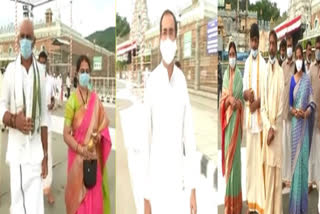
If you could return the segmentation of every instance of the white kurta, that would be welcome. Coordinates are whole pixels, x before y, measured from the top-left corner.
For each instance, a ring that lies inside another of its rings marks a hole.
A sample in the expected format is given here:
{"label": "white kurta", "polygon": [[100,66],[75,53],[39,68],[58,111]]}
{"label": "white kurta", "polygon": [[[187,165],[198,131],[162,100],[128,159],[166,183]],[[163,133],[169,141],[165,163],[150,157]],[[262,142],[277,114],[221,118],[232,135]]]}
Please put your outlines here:
{"label": "white kurta", "polygon": [[289,97],[290,81],[295,69],[295,63],[293,60],[289,62],[288,58],[282,63],[282,67],[284,75],[284,97],[283,104],[284,102],[283,113],[283,127],[282,132],[283,130],[282,145],[283,156],[282,169],[282,178],[284,182],[291,182],[292,173],[291,170],[291,115],[289,112],[290,107],[289,106]]}
{"label": "white kurta", "polygon": [[310,150],[309,163],[309,183],[317,182],[317,184],[320,180],[320,160],[319,156],[320,150],[320,143],[319,145],[320,137],[320,131],[318,127],[319,120],[320,100],[320,88],[319,84],[320,76],[320,69],[319,64],[316,62],[311,65],[310,70],[310,78],[313,92],[313,96],[315,99],[316,106],[315,117],[313,132],[312,142]]}
{"label": "white kurta", "polygon": [[[261,95],[261,117],[262,115],[264,129],[263,134],[263,152],[264,170],[265,196],[266,196],[264,213],[269,214],[278,214],[282,213],[282,178],[281,174],[282,156],[282,122],[283,102],[284,80],[283,70],[279,65],[277,59],[273,66],[273,71],[272,66],[269,61],[267,64],[265,76],[263,82],[263,89]],[[273,140],[270,145],[267,145],[268,132],[271,127],[275,130],[275,135]]]}
{"label": "white kurta", "polygon": [[[266,65],[265,61],[261,54],[259,52],[259,78],[257,72],[257,60],[252,60],[251,71],[251,87],[254,92],[254,98],[257,99],[257,89],[258,91],[257,84],[257,79],[258,77],[260,83],[259,86],[259,91],[261,96],[262,86],[261,81],[265,75]],[[259,126],[258,121],[258,115],[257,111],[252,114],[251,115],[251,126],[247,127],[249,115],[249,109],[247,106],[245,109],[245,115],[244,128],[248,131],[252,133],[258,133],[262,131],[262,122]],[[250,60],[251,54],[247,59],[245,63],[245,67],[243,81],[243,92],[249,89],[249,74]]]}
{"label": "white kurta", "polygon": [[[34,60],[34,69],[38,67],[39,71],[41,88],[41,116],[39,119],[39,109],[37,105],[37,115],[35,121],[35,133],[31,136],[25,135],[16,129],[9,128],[8,141],[8,146],[6,156],[6,161],[10,168],[11,204],[11,214],[24,213],[24,209],[26,209],[27,213],[35,213],[33,214],[43,213],[43,194],[40,175],[41,171],[41,162],[43,158],[43,150],[41,141],[40,132],[37,131],[40,126],[47,126],[47,115],[45,77],[44,67],[42,66]],[[33,68],[32,64],[28,73],[21,63],[21,58],[19,54],[16,60],[8,65],[4,77],[2,88],[2,93],[0,99],[0,117],[2,121],[6,111],[13,113],[17,113],[22,110],[23,104],[23,91],[24,89],[26,100],[26,111],[28,116],[32,110],[33,72]]]}
{"label": "white kurta", "polygon": [[[264,162],[267,166],[274,167],[281,169],[282,161],[282,122],[283,102],[284,80],[283,71],[276,60],[274,65],[274,69],[272,72],[272,65],[269,63],[267,64],[265,76],[263,82],[263,89],[261,95],[261,116],[263,121],[264,131],[264,147],[265,151]],[[270,145],[267,145],[266,143],[268,132],[271,127],[274,129],[275,133],[274,139]]]}
{"label": "white kurta", "polygon": [[1,90],[2,86],[1,88],[2,85],[3,75],[0,71],[0,93],[1,95]]}
{"label": "white kurta", "polygon": [[[2,133],[2,128],[4,128],[4,125],[1,123],[3,123],[1,119],[0,121],[0,155],[3,147],[2,145],[4,144],[2,142],[1,144],[2,140],[2,136],[3,138]],[[0,96],[1,94],[2,83],[3,77],[3,75],[0,70]],[[0,176],[0,182],[1,184],[1,180],[3,176],[1,174]],[[1,168],[1,164],[0,167],[0,171],[2,171]],[[1,155],[0,157],[1,159]]]}
{"label": "white kurta", "polygon": [[[254,211],[261,212],[264,208],[265,196],[264,189],[265,191],[264,182],[264,174],[262,164],[262,129],[263,127],[261,115],[260,113],[260,125],[259,123],[258,110],[251,114],[250,113],[249,102],[245,102],[245,115],[244,126],[246,133],[246,138],[247,160],[246,164],[247,170],[247,177],[246,184],[247,194],[248,208],[250,211]],[[245,66],[243,82],[243,91],[244,91],[250,88],[254,91],[254,98],[255,100],[260,97],[263,89],[262,84],[265,75],[266,69],[266,64],[264,58],[259,54],[259,64],[258,63],[258,59],[252,59],[252,63],[250,63],[252,57],[250,54],[246,61]],[[259,76],[257,67],[259,65]],[[251,78],[251,87],[249,82]]]}
{"label": "white kurta", "polygon": [[[170,80],[169,81],[167,69],[161,63],[151,74],[148,79],[145,94],[146,120],[147,130],[146,159],[145,192],[145,198],[150,200],[152,212],[153,214],[166,213],[188,213],[188,207],[190,207],[190,195],[188,191],[195,187],[197,171],[197,167],[195,159],[196,147],[193,126],[191,108],[187,88],[186,80],[181,70],[175,66]],[[183,189],[186,187],[189,198],[185,200]]]}
{"label": "white kurta", "polygon": [[67,88],[71,88],[71,81],[69,76],[67,76],[66,81]]}

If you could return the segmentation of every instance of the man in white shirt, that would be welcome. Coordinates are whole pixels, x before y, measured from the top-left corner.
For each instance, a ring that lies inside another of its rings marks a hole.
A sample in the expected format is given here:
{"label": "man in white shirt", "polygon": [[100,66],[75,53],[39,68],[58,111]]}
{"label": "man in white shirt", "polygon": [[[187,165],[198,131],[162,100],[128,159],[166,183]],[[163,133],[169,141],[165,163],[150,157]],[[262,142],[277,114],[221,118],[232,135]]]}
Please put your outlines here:
{"label": "man in white shirt", "polygon": [[266,197],[264,213],[267,214],[283,214],[282,201],[282,173],[281,169],[282,159],[282,122],[283,100],[284,78],[283,71],[276,58],[277,48],[277,33],[272,29],[269,33],[269,59],[266,68],[265,76],[262,81],[261,102],[261,115],[263,122],[263,156],[265,183],[265,195]]}
{"label": "man in white shirt", "polygon": [[[146,157],[145,191],[144,196],[145,214],[177,214],[197,213],[195,186],[196,181],[197,167],[195,159],[196,148],[195,139],[193,131],[191,108],[188,93],[186,81],[182,71],[174,65],[174,59],[176,50],[177,24],[174,14],[167,9],[163,14],[160,20],[160,50],[162,57],[162,61],[150,75],[147,81],[147,85],[145,90],[146,124],[147,128],[146,132],[147,136]],[[187,197],[184,196],[186,191]]]}
{"label": "man in white shirt", "polygon": [[53,205],[54,201],[54,197],[53,194],[51,190],[52,178],[52,131],[51,116],[54,106],[55,99],[54,98],[54,85],[52,77],[47,69],[47,56],[46,54],[43,50],[39,55],[38,59],[40,64],[44,66],[46,74],[46,102],[48,110],[48,174],[46,178],[43,181],[44,194],[46,195],[48,203]]}
{"label": "man in white shirt", "polygon": [[[1,91],[2,83],[4,75],[4,71],[6,71],[2,68],[0,68],[0,94],[1,96]],[[1,133],[5,131],[5,128],[0,119],[0,130],[1,128],[0,137],[0,141],[2,138]],[[1,149],[1,144],[0,147]]]}
{"label": "man in white shirt", "polygon": [[312,45],[310,39],[308,42],[307,40],[306,49],[306,53],[305,68],[306,72],[309,76],[310,78],[310,69],[313,62],[312,61]]}
{"label": "man in white shirt", "polygon": [[63,104],[63,99],[64,95],[63,90],[63,83],[61,73],[58,77],[58,81],[59,95],[59,104],[57,105],[62,106]]}
{"label": "man in white shirt", "polygon": [[244,127],[246,134],[247,174],[246,181],[247,194],[248,208],[250,212],[254,211],[260,213],[264,212],[265,193],[262,159],[262,129],[263,127],[260,109],[260,100],[262,89],[262,81],[266,71],[266,64],[258,49],[259,45],[259,30],[258,25],[255,23],[251,25],[250,34],[250,40],[251,52],[245,63],[245,68],[243,82],[243,91],[245,103],[245,116]]}
{"label": "man in white shirt", "polygon": [[67,97],[68,99],[70,95],[71,85],[70,74],[68,73],[66,80],[67,92]]}
{"label": "man in white shirt", "polygon": [[[1,145],[4,143],[1,143],[2,141],[3,134],[2,136],[2,134],[5,130],[3,125],[0,119],[0,151],[1,153],[2,149],[3,146]],[[0,68],[0,94],[1,96],[1,92],[2,82],[4,74],[2,70],[2,68]],[[0,175],[0,181],[1,183],[1,178],[4,177]],[[0,172],[1,170],[1,164],[0,166]]]}
{"label": "man in white shirt", "polygon": [[293,55],[294,52],[293,47],[293,39],[291,34],[287,34],[286,36],[287,52],[287,56],[286,60],[282,64],[282,68],[284,76],[284,80],[283,111],[282,113],[283,117],[283,127],[282,132],[283,136],[282,145],[282,173],[283,187],[287,186],[288,187],[290,186],[292,177],[291,164],[291,115],[289,112],[290,108],[289,104],[289,100],[290,82],[292,75],[294,75],[295,67],[295,63]]}
{"label": "man in white shirt", "polygon": [[32,53],[32,49],[35,43],[34,29],[31,21],[27,19],[21,23],[19,33],[19,44],[20,52],[16,60],[9,64],[5,73],[0,101],[0,117],[3,123],[9,127],[8,142],[6,157],[6,161],[10,169],[10,181],[11,201],[10,214],[24,214],[28,213],[37,214],[44,214],[42,179],[47,176],[47,115],[46,96],[45,73],[42,67],[36,60]]}
{"label": "man in white shirt", "polygon": [[[316,37],[315,50],[315,62],[311,65],[310,70],[310,77],[312,88],[313,95],[315,104],[316,104],[315,119],[314,123],[312,141],[310,150],[309,163],[309,177],[308,175],[309,181],[309,191],[312,190],[312,184],[316,184],[318,189],[319,196],[320,196],[320,191],[319,192],[320,184],[320,160],[319,156],[320,150],[320,143],[319,145],[320,137],[320,83],[319,85],[320,77],[320,36]],[[318,198],[318,211],[320,211],[320,197]]]}
{"label": "man in white shirt", "polygon": [[3,72],[1,67],[0,74],[0,93],[1,95],[1,90],[2,82],[4,74],[4,72]]}

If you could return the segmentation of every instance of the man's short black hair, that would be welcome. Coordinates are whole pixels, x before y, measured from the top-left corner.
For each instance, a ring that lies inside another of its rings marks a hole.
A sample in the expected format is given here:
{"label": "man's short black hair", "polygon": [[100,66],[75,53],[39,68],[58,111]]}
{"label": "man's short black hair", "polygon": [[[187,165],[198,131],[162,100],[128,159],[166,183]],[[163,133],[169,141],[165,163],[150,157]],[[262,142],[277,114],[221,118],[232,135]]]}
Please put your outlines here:
{"label": "man's short black hair", "polygon": [[310,46],[312,47],[312,44],[310,40],[308,40],[306,45],[306,49],[309,45]]}
{"label": "man's short black hair", "polygon": [[41,58],[45,58],[46,62],[47,60],[47,54],[43,51],[41,51],[38,57],[40,59]]}
{"label": "man's short black hair", "polygon": [[277,39],[277,35],[275,31],[276,30],[271,30],[269,33],[269,40],[271,36],[275,36],[274,37],[277,43],[278,37]]}
{"label": "man's short black hair", "polygon": [[162,32],[162,22],[164,15],[169,14],[173,17],[174,21],[175,29],[175,35],[177,38],[177,22],[175,16],[171,10],[168,9],[164,11],[160,19],[160,36]]}
{"label": "man's short black hair", "polygon": [[286,45],[286,40],[284,39],[283,38],[280,44],[280,49],[283,48],[287,49],[286,48],[287,44]]}
{"label": "man's short black hair", "polygon": [[286,33],[286,40],[290,39],[293,40],[292,34],[288,33]]}
{"label": "man's short black hair", "polygon": [[253,37],[257,37],[259,40],[259,28],[257,23],[253,23],[251,26],[250,33],[250,39],[255,38]]}

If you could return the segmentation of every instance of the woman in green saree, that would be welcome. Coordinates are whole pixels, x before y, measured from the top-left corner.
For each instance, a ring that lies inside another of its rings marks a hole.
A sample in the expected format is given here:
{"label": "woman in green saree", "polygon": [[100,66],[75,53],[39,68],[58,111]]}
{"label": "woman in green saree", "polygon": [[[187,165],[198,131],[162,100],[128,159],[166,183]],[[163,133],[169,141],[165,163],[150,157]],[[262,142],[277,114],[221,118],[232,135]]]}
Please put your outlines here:
{"label": "woman in green saree", "polygon": [[[64,140],[68,146],[68,167],[67,182],[65,192],[65,201],[67,214],[103,214],[110,213],[110,200],[108,192],[106,164],[111,148],[111,142],[108,127],[109,122],[103,107],[96,93],[88,89],[90,77],[90,62],[87,56],[82,55],[78,60],[77,65],[77,75],[79,75],[79,83],[75,92],[72,93],[66,104],[65,115]],[[84,184],[83,160],[97,160],[96,184],[91,188],[86,188]]]}
{"label": "woman in green saree", "polygon": [[241,213],[242,205],[241,176],[241,154],[240,154],[242,134],[243,97],[243,86],[241,73],[236,64],[236,57],[237,55],[235,43],[231,42],[229,45],[229,65],[224,74],[223,83],[222,96],[220,102],[220,115],[222,134],[222,172],[225,177],[226,181],[225,206],[224,214],[237,214]]}

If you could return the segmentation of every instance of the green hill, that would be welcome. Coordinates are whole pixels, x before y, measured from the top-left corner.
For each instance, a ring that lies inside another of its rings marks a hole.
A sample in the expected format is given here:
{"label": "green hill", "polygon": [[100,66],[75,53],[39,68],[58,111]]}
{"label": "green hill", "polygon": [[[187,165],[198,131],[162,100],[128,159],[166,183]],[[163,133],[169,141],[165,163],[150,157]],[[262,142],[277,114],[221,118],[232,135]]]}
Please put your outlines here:
{"label": "green hill", "polygon": [[115,27],[110,27],[102,31],[97,31],[85,38],[93,42],[94,42],[95,39],[95,43],[100,46],[105,48],[110,51],[114,53],[115,51]]}

